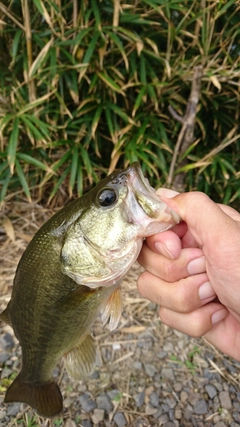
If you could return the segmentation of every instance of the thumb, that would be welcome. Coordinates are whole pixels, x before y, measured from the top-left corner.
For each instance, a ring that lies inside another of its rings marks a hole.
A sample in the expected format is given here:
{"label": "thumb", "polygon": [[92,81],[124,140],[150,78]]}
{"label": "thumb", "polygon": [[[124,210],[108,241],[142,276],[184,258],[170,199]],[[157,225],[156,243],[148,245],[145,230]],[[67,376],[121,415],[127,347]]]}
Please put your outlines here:
{"label": "thumb", "polygon": [[160,197],[165,203],[179,214],[183,221],[185,221],[190,232],[199,245],[203,246],[211,242],[210,246],[217,245],[222,241],[224,245],[225,236],[228,242],[229,232],[233,232],[236,226],[237,230],[237,225],[233,219],[229,216],[214,202],[206,195],[200,192],[189,192],[180,194],[170,199],[163,196]]}

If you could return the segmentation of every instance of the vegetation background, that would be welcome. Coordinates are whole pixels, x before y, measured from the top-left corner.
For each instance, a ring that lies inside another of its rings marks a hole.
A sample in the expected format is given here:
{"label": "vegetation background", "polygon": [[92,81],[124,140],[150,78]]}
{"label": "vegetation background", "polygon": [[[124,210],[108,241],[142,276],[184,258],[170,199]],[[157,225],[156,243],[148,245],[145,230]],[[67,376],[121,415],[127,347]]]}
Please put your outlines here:
{"label": "vegetation background", "polygon": [[[201,93],[197,111],[194,141],[184,154],[177,158],[173,174],[184,173],[184,188],[204,191],[215,200],[239,205],[240,187],[240,129],[239,124],[240,102],[240,2],[232,0],[137,0],[133,1],[109,0],[3,0],[0,5],[0,200],[7,200],[14,195],[57,205],[68,198],[81,194],[100,178],[117,167],[125,167],[131,162],[138,160],[153,186],[173,185],[169,172],[174,149],[182,125],[169,114],[169,105],[180,115],[184,115],[190,91],[194,67],[201,65],[203,69]],[[183,157],[187,161],[181,166]]]}

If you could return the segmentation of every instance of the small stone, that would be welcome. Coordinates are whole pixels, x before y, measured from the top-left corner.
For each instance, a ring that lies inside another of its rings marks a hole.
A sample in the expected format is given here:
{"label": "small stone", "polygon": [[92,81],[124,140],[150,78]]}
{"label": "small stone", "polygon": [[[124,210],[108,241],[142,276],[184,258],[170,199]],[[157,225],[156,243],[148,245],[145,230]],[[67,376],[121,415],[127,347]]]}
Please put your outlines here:
{"label": "small stone", "polygon": [[215,387],[216,387],[219,392],[223,391],[223,388],[222,383],[218,382],[214,382]]}
{"label": "small stone", "polygon": [[172,398],[168,398],[170,397],[166,398],[166,400],[165,400],[169,407],[170,408],[172,409],[175,408],[176,404],[176,400]]}
{"label": "small stone", "polygon": [[136,405],[139,409],[144,403],[145,396],[145,392],[143,390],[142,392],[135,394],[134,397],[136,404]]}
{"label": "small stone", "polygon": [[9,359],[10,355],[7,353],[1,353],[0,356],[0,363],[4,363]]}
{"label": "small stone", "polygon": [[64,427],[76,427],[76,424],[74,420],[68,419],[64,425]]}
{"label": "small stone", "polygon": [[150,402],[153,407],[158,408],[159,406],[159,396],[154,390],[154,393],[153,391],[149,397],[150,397]]}
{"label": "small stone", "polygon": [[114,421],[118,427],[123,427],[127,425],[127,422],[125,417],[123,413],[121,412],[116,412],[113,418]]}
{"label": "small stone", "polygon": [[6,412],[7,411],[3,410],[1,411],[0,412],[0,420],[4,419],[6,416]]}
{"label": "small stone", "polygon": [[99,379],[100,378],[100,374],[99,370],[95,369],[97,370],[93,370],[95,371],[91,374],[90,378],[93,379]]}
{"label": "small stone", "polygon": [[152,302],[151,301],[148,305],[148,309],[151,311],[155,311],[157,307],[157,304]]}
{"label": "small stone", "polygon": [[236,402],[233,402],[234,409],[236,409],[239,413],[240,411],[240,402],[234,401]]}
{"label": "small stone", "polygon": [[108,413],[110,413],[112,411],[113,407],[112,403],[108,395],[104,393],[103,393],[99,395],[96,400],[97,402],[97,407],[104,410]]}
{"label": "small stone", "polygon": [[6,366],[5,366],[3,370],[2,371],[1,375],[1,379],[7,378],[11,375],[13,371]]}
{"label": "small stone", "polygon": [[176,407],[175,410],[174,415],[177,420],[180,420],[182,417],[182,411],[180,407]]}
{"label": "small stone", "polygon": [[119,401],[121,397],[121,393],[118,389],[115,389],[107,391],[107,394],[112,401],[117,400]]}
{"label": "small stone", "polygon": [[157,357],[162,360],[163,359],[168,355],[167,351],[159,351],[161,352],[157,353]]}
{"label": "small stone", "polygon": [[138,347],[143,348],[147,350],[151,348],[153,345],[153,339],[152,335],[148,332],[144,331],[145,332],[140,333],[138,337]]}
{"label": "small stone", "polygon": [[219,394],[219,396],[221,407],[228,410],[232,408],[232,405],[229,393],[228,391],[221,391]]}
{"label": "small stone", "polygon": [[14,347],[15,343],[14,342],[13,337],[10,333],[6,332],[0,339],[0,343],[2,348],[6,350],[8,350]]}
{"label": "small stone", "polygon": [[86,419],[84,420],[82,420],[81,423],[81,427],[92,427],[93,425],[91,421],[92,420]]}
{"label": "small stone", "polygon": [[146,424],[145,419],[139,418],[137,418],[136,422],[135,427],[146,427]]}
{"label": "small stone", "polygon": [[214,427],[227,427],[227,425],[222,421],[218,421],[220,422],[215,423]]}
{"label": "small stone", "polygon": [[96,403],[91,397],[89,393],[86,393],[81,396],[80,396],[79,400],[81,405],[84,412],[88,413],[92,411],[96,408]]}
{"label": "small stone", "polygon": [[160,427],[161,426],[166,424],[169,420],[168,414],[165,413],[163,414],[158,418],[159,422]]}
{"label": "small stone", "polygon": [[64,398],[63,405],[65,408],[69,408],[72,404],[73,402],[73,398],[69,397],[68,396],[65,400]]}
{"label": "small stone", "polygon": [[133,368],[137,369],[138,370],[142,370],[142,363],[139,361],[135,361],[133,364]]}
{"label": "small stone", "polygon": [[178,382],[177,382],[173,384],[173,388],[175,392],[180,392],[182,389],[182,383]]}
{"label": "small stone", "polygon": [[232,416],[235,421],[240,423],[240,413],[238,412],[234,412],[233,411]]}
{"label": "small stone", "polygon": [[175,377],[174,376],[173,369],[171,368],[163,368],[161,372],[163,378],[167,378],[171,380],[174,380]]}
{"label": "small stone", "polygon": [[199,401],[201,396],[200,393],[190,393],[188,397],[188,402],[193,406]]}
{"label": "small stone", "polygon": [[174,351],[174,347],[172,342],[166,342],[163,347],[163,350],[167,352],[173,353]]}
{"label": "small stone", "polygon": [[17,415],[20,411],[20,403],[14,403],[9,405],[8,404],[7,412],[7,416],[11,416],[13,417]]}
{"label": "small stone", "polygon": [[192,415],[192,409],[189,404],[184,410],[184,416],[185,420],[189,421],[191,419]]}
{"label": "small stone", "polygon": [[157,372],[155,366],[152,365],[147,363],[143,365],[145,366],[144,367],[146,372],[148,376],[153,377],[154,377],[154,376],[156,373]]}
{"label": "small stone", "polygon": [[184,390],[182,390],[180,394],[180,399],[182,403],[185,403],[188,399],[188,393]]}
{"label": "small stone", "polygon": [[157,413],[158,411],[158,409],[157,408],[153,408],[151,404],[147,403],[145,409],[145,414],[151,416],[149,415],[153,415]]}
{"label": "small stone", "polygon": [[104,410],[102,409],[95,408],[93,412],[93,415],[91,416],[92,422],[95,424],[99,424],[102,420],[103,422],[104,416]]}
{"label": "small stone", "polygon": [[205,400],[203,399],[202,399],[197,402],[196,403],[194,406],[194,412],[199,415],[202,415],[207,413],[208,411],[207,405]]}
{"label": "small stone", "polygon": [[209,384],[205,386],[206,392],[207,390],[208,396],[211,398],[209,399],[213,399],[217,394],[217,391],[215,387],[213,385]]}

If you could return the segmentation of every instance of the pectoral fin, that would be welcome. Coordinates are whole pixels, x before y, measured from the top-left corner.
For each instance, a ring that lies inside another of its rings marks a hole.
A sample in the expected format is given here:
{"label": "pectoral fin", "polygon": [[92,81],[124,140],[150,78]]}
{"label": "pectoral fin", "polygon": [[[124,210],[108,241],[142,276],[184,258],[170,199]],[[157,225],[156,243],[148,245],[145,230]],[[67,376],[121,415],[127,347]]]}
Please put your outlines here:
{"label": "pectoral fin", "polygon": [[104,305],[101,312],[102,317],[102,321],[104,325],[106,324],[109,319],[109,321],[108,326],[111,331],[115,329],[117,326],[119,322],[121,316],[122,310],[122,304],[121,289],[119,286],[110,296],[107,301]]}
{"label": "pectoral fin", "polygon": [[70,377],[74,379],[81,379],[87,375],[91,374],[94,368],[96,356],[96,352],[93,339],[89,333],[83,341],[82,341],[68,353],[65,355],[64,359],[65,367]]}

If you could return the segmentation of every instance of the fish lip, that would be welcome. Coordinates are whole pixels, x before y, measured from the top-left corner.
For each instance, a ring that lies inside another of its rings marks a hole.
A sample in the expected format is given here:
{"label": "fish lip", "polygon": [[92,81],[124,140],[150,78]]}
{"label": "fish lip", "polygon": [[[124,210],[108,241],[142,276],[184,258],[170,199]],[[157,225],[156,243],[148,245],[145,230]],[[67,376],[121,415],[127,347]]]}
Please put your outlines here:
{"label": "fish lip", "polygon": [[[156,221],[161,220],[163,212],[165,216],[166,222],[169,222],[169,228],[181,221],[180,216],[174,211],[164,202],[161,199],[157,194],[154,188],[150,184],[147,178],[143,174],[142,170],[138,162],[133,162],[128,168],[125,172],[128,180],[127,184],[129,187],[129,193],[132,193],[137,201],[137,202],[143,213],[145,213],[147,218],[149,216],[145,211],[144,207],[138,197],[140,195],[146,196],[148,199],[152,199],[153,203],[159,206],[160,210],[159,213],[156,217]],[[170,219],[172,216],[172,222]]]}
{"label": "fish lip", "polygon": [[141,192],[147,196],[151,195],[155,200],[160,201],[160,199],[157,195],[155,190],[151,186],[148,180],[143,174],[142,170],[139,163],[137,162],[133,162],[128,168],[125,172],[127,176],[128,180],[128,183],[132,188]]}

